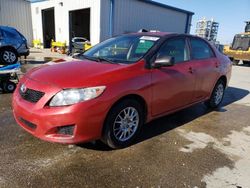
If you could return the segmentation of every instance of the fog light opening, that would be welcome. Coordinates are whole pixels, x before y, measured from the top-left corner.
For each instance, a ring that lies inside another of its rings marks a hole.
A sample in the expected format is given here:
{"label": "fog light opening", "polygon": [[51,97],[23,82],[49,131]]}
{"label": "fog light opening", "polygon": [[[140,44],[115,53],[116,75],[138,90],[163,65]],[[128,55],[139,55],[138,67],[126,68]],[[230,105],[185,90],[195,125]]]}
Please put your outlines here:
{"label": "fog light opening", "polygon": [[69,125],[65,126],[57,127],[57,134],[66,135],[68,135],[73,136],[74,132],[75,125]]}

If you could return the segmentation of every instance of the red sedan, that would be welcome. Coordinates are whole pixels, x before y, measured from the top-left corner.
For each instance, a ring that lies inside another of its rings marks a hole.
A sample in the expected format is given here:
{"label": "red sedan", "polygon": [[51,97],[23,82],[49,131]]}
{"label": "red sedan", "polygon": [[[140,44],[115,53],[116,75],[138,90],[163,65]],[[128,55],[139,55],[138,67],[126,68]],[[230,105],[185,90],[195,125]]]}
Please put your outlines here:
{"label": "red sedan", "polygon": [[232,65],[229,59],[218,51],[205,40],[191,35],[162,33],[158,32],[154,33],[147,32],[119,36],[105,41],[95,46],[86,52],[75,57],[82,60],[52,65],[47,65],[31,70],[21,79],[13,97],[13,110],[15,118],[19,125],[34,136],[47,141],[70,144],[80,143],[100,139],[112,148],[121,148],[130,145],[137,136],[142,125],[156,118],[160,117],[201,102],[212,108],[218,107],[223,99],[225,89],[230,79]]}

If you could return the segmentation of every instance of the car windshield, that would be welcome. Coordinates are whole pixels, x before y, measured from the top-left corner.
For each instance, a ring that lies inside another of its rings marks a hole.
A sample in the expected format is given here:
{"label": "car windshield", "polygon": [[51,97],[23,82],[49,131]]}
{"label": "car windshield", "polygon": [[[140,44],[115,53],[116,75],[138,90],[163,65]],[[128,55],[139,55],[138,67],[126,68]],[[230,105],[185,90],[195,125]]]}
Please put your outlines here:
{"label": "car windshield", "polygon": [[250,46],[250,35],[236,35],[235,37],[232,45],[232,49],[237,50],[242,50],[247,51]]}
{"label": "car windshield", "polygon": [[86,42],[88,40],[86,39],[80,38],[76,38],[72,40],[75,42]]}
{"label": "car windshield", "polygon": [[123,63],[130,64],[135,62],[142,58],[154,45],[160,38],[159,37],[151,36],[139,36],[133,35],[135,36],[122,36],[114,38],[109,39],[95,46],[89,50],[82,54],[81,53],[82,58],[85,58],[103,60],[108,62],[119,63]]}

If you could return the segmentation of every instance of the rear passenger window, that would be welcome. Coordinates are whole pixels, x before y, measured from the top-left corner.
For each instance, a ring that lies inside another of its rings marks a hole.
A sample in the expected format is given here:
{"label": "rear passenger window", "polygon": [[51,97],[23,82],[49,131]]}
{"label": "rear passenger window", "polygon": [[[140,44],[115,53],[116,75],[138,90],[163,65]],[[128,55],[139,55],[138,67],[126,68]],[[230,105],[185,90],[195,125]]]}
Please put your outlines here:
{"label": "rear passenger window", "polygon": [[6,37],[14,39],[19,39],[20,37],[18,33],[14,30],[3,30],[3,32],[5,36]]}
{"label": "rear passenger window", "polygon": [[214,55],[211,49],[208,44],[204,41],[199,39],[191,39],[193,38],[190,39],[192,55],[192,59],[206,59],[214,57]]}
{"label": "rear passenger window", "polygon": [[161,47],[157,55],[157,58],[160,58],[165,56],[169,56],[174,57],[176,63],[185,61],[189,60],[188,56],[188,52],[186,44],[186,40],[183,38],[178,38],[176,39],[171,39],[169,40],[164,44]]}
{"label": "rear passenger window", "polygon": [[3,38],[2,31],[0,28],[0,38]]}

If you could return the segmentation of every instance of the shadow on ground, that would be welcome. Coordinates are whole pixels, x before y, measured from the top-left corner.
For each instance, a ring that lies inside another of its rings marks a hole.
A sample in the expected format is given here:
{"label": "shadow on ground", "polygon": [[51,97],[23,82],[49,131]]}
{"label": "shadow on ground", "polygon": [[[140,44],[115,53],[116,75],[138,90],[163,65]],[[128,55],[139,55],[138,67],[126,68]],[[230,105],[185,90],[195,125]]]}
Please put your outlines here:
{"label": "shadow on ground", "polygon": [[[184,125],[192,121],[213,111],[208,109],[207,108],[204,104],[198,104],[193,106],[177,112],[163,117],[155,120],[149,123],[142,127],[141,133],[139,137],[135,142],[135,144],[142,142],[167,132]],[[233,87],[228,87],[225,94],[224,99],[220,107],[219,108],[214,110],[218,112],[223,113],[227,111],[225,108],[226,106],[231,104],[239,100],[240,100],[249,94],[250,92],[247,90],[242,89]],[[78,145],[78,146],[89,149],[105,151],[111,150],[108,147],[99,141],[83,144]]]}

